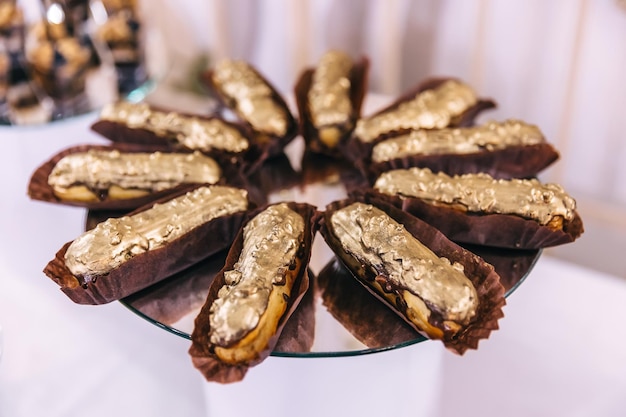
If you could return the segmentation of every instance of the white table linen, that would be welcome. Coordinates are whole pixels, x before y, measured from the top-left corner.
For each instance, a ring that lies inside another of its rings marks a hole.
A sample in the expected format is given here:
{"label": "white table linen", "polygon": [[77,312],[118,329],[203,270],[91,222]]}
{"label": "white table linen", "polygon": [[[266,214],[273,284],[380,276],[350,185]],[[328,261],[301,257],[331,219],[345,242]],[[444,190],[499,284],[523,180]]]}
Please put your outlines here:
{"label": "white table linen", "polygon": [[[454,416],[461,415],[506,416],[622,416],[626,410],[626,339],[622,321],[626,316],[626,281],[545,256],[541,258],[528,279],[509,297],[500,329],[480,344],[479,350],[459,357],[444,350],[438,343],[429,342],[393,352],[350,358],[311,359],[273,358],[251,370],[244,383],[224,387],[206,383],[192,366],[187,353],[189,342],[147,323],[117,302],[102,306],[82,306],[71,303],[41,271],[62,244],[76,237],[83,229],[85,210],[31,201],[26,196],[27,181],[35,167],[69,144],[103,142],[87,129],[94,114],[38,128],[0,128],[0,138],[4,159],[0,166],[0,233],[0,324],[3,329],[3,352],[0,361],[0,417],[139,416],[307,415],[305,410],[317,410],[328,415],[359,410],[360,415],[407,415]],[[264,392],[280,395],[283,383],[299,394],[285,399],[290,405],[272,409],[268,401],[247,401]],[[428,371],[422,371],[425,357]],[[301,393],[294,388],[307,386]]]}

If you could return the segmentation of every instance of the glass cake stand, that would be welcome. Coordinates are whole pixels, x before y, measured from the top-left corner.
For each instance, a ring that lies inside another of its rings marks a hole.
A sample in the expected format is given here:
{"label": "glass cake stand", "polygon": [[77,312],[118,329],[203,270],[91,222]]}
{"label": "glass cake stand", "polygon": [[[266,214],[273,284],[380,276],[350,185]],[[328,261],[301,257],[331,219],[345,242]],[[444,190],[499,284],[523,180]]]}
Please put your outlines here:
{"label": "glass cake stand", "polygon": [[[296,333],[303,338],[313,338],[312,350],[303,350],[300,344],[281,339],[271,355],[279,357],[333,357],[362,355],[401,348],[419,343],[427,339],[412,329],[358,283],[334,256],[319,233],[315,239],[309,266],[315,281],[282,333]],[[123,305],[152,324],[180,337],[190,339],[195,319],[205,300],[211,280],[223,265],[226,253],[223,252],[155,285],[121,300]],[[310,202],[322,210],[328,203],[345,197],[346,193],[338,174],[326,163],[298,158],[302,153],[303,144],[299,138],[288,149],[284,159],[274,159],[263,171],[263,177],[256,179],[263,192],[268,192],[270,202],[287,201]],[[542,252],[498,249],[474,246],[465,247],[495,266],[508,297],[526,279]],[[276,182],[277,178],[295,180],[297,184]],[[309,167],[322,167],[324,171],[311,172]],[[375,324],[369,319],[377,316]],[[294,329],[287,329],[292,321]],[[97,217],[87,221],[98,222]]]}

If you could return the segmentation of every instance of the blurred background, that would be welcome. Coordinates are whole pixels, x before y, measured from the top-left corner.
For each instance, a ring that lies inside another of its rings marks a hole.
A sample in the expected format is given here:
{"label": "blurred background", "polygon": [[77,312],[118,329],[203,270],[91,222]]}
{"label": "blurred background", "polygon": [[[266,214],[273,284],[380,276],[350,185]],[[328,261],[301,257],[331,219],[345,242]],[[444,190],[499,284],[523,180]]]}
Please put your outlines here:
{"label": "blurred background", "polygon": [[[473,0],[262,0],[147,0],[137,2],[147,52],[144,63],[150,76],[160,85],[178,89],[185,99],[182,104],[192,110],[203,100],[196,76],[199,71],[224,57],[244,59],[256,66],[280,91],[289,97],[300,71],[315,64],[322,53],[331,48],[339,48],[355,56],[366,55],[371,60],[369,87],[371,92],[394,97],[426,78],[433,76],[455,76],[467,81],[484,97],[491,97],[498,102],[497,110],[483,113],[482,120],[517,118],[537,125],[561,153],[561,159],[541,175],[541,180],[560,183],[576,198],[585,226],[585,233],[576,243],[546,250],[547,254],[626,278],[626,257],[621,256],[626,244],[626,159],[626,142],[622,138],[626,129],[626,81],[626,49],[620,43],[626,36],[626,0],[533,0],[517,1]],[[41,0],[22,0],[26,16],[32,20],[41,14]],[[157,102],[160,90],[157,86],[154,96]]]}
{"label": "blurred background", "polygon": [[248,0],[152,0],[149,12],[161,30],[170,62],[193,62],[199,54],[205,54],[209,62],[224,57],[240,58],[252,62],[285,94],[291,93],[296,78],[302,69],[315,63],[321,54],[329,48],[339,48],[356,56],[367,55],[371,61],[369,86],[372,92],[395,96],[429,76],[457,76],[469,82],[481,95],[494,98],[498,103],[498,109],[482,114],[484,119],[518,118],[537,125],[561,153],[561,159],[542,174],[542,180],[561,183],[576,199],[585,224],[585,233],[578,242],[546,251],[546,253],[626,278],[626,258],[621,255],[626,243],[626,128],[626,50],[619,41],[626,38],[626,0],[533,0],[517,1],[473,0],[460,1],[446,0],[268,0],[264,1]]}

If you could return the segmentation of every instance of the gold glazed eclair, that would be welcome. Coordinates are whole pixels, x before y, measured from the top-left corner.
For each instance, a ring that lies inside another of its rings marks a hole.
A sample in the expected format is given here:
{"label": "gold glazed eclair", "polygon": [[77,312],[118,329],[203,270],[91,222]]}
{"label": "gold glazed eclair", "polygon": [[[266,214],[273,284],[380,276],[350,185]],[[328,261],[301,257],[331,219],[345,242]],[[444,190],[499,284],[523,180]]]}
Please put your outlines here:
{"label": "gold glazed eclair", "polygon": [[477,256],[455,244],[433,227],[393,206],[369,196],[364,196],[331,203],[326,209],[320,230],[327,243],[356,279],[420,333],[432,339],[442,340],[446,347],[460,354],[469,348],[476,348],[480,339],[487,338],[491,330],[497,329],[497,320],[503,316],[501,308],[505,303],[504,290],[493,267]]}
{"label": "gold glazed eclair", "polygon": [[102,304],[125,297],[174,274],[228,247],[236,234],[250,205],[246,190],[230,187],[218,186],[189,187],[186,192],[160,200],[120,218],[110,218],[62,247],[44,269],[44,273],[57,283],[70,299],[79,304]]}
{"label": "gold glazed eclair", "polygon": [[511,119],[500,122],[493,121],[477,126],[428,130],[424,129],[412,130],[406,133],[387,137],[374,145],[370,155],[362,163],[374,178],[383,172],[393,169],[417,167],[446,172],[450,175],[480,172],[485,172],[497,178],[524,178],[534,176],[558,159],[558,152],[546,141],[544,136],[537,126]]}
{"label": "gold glazed eclair", "polygon": [[192,344],[189,352],[195,365],[209,381],[230,382],[241,380],[249,368],[265,359],[274,348],[286,322],[300,301],[309,286],[307,269],[314,234],[317,227],[317,210],[308,204],[278,203],[255,211],[244,224],[230,251],[224,267],[212,283],[205,304],[195,321],[195,326],[191,336]]}
{"label": "gold glazed eclair", "polygon": [[454,126],[465,126],[471,124],[478,113],[486,109],[496,107],[492,100],[479,98],[472,88],[460,80],[452,78],[434,78],[425,81],[399,98],[388,106],[370,116],[361,118],[357,123],[353,134],[361,143],[370,144],[385,135],[419,129],[439,129]]}
{"label": "gold glazed eclair", "polygon": [[192,184],[214,184],[226,182],[225,176],[235,177],[235,169],[226,165],[226,170],[214,159],[199,152],[177,152],[162,148],[118,144],[110,146],[86,145],[75,146],[62,151],[43,164],[33,173],[29,185],[29,196],[37,200],[86,207],[92,209],[107,209],[112,210],[133,209],[166,195],[174,193]]}
{"label": "gold glazed eclair", "polygon": [[313,152],[327,154],[331,156],[340,156],[338,145],[349,137],[360,115],[362,103],[367,87],[367,74],[369,63],[366,57],[356,61],[346,53],[336,50],[332,50],[325,53],[319,60],[317,67],[305,70],[300,77],[295,87],[295,96],[300,118],[300,127],[308,149]]}
{"label": "gold glazed eclair", "polygon": [[251,65],[245,61],[224,59],[204,74],[204,79],[210,87],[216,94],[224,106],[233,112],[254,131],[254,141],[264,148],[265,153],[272,156],[282,152],[283,148],[293,139],[298,132],[298,126],[285,101],[273,86]]}
{"label": "gold glazed eclair", "polygon": [[435,226],[453,241],[499,247],[522,249],[537,249],[572,242],[583,233],[582,221],[576,210],[576,202],[560,185],[542,183],[536,179],[495,179],[484,173],[449,176],[443,172],[435,173],[428,169],[411,168],[391,171],[382,174],[376,181],[373,189],[385,195],[400,198],[395,202],[406,211]]}
{"label": "gold glazed eclair", "polygon": [[247,159],[258,156],[249,153],[258,153],[253,147],[248,130],[243,126],[235,123],[229,122],[217,117],[208,117],[184,114],[174,111],[156,108],[146,103],[136,103],[125,101],[119,101],[105,106],[101,112],[98,120],[91,126],[92,130],[114,142],[147,145],[165,146],[176,150],[199,151],[216,158],[222,162],[229,162]]}

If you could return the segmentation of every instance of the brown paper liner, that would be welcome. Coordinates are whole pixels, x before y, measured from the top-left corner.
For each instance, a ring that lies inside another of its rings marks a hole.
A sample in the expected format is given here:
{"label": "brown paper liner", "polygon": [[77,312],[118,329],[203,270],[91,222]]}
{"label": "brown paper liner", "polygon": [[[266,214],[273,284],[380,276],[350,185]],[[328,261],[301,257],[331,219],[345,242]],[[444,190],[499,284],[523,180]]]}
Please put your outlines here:
{"label": "brown paper liner", "polygon": [[128,214],[131,210],[88,210],[85,217],[84,227],[86,231],[90,230],[94,228],[100,223],[105,221],[110,218],[118,218]]}
{"label": "brown paper liner", "polygon": [[[360,197],[355,197],[329,204],[320,223],[320,232],[328,244],[338,257],[353,274],[355,278],[369,290],[371,289],[366,283],[376,278],[371,271],[365,270],[364,276],[359,275],[358,270],[363,269],[360,265],[356,265],[353,258],[342,250],[341,246],[329,227],[329,219],[333,212],[358,201],[374,205],[385,212],[395,220],[404,225],[405,229],[437,255],[449,259],[452,263],[457,262],[464,266],[465,275],[470,279],[477,291],[479,302],[478,308],[473,320],[454,335],[444,330],[442,341],[447,348],[459,354],[463,354],[468,349],[476,349],[480,340],[488,338],[491,331],[498,328],[498,321],[503,315],[502,308],[506,302],[504,296],[504,288],[500,282],[500,278],[492,266],[476,255],[447,239],[441,232],[419,219],[382,200],[376,199],[369,195]],[[404,315],[373,290],[371,292],[404,319]],[[414,324],[407,320],[407,323],[422,333]]]}
{"label": "brown paper liner", "polygon": [[315,276],[309,268],[308,275],[309,287],[298,304],[295,310],[286,322],[282,330],[277,342],[273,350],[272,355],[277,356],[293,356],[293,354],[300,354],[310,352],[313,345],[315,334],[315,309],[316,293]]}
{"label": "brown paper liner", "polygon": [[200,309],[204,302],[210,285],[217,274],[223,266],[227,255],[227,249],[222,251],[156,284],[122,299],[123,303],[153,320],[168,326],[172,325],[188,315]]}
{"label": "brown paper liner", "polygon": [[304,188],[308,185],[315,184],[334,184],[341,182],[347,190],[356,189],[368,186],[368,181],[352,163],[344,159],[323,154],[305,151],[301,161],[301,178],[300,186]]}
{"label": "brown paper liner", "polygon": [[505,290],[505,296],[509,296],[528,276],[541,254],[542,250],[527,250],[507,249],[465,244],[461,244],[464,248],[479,256],[493,267],[500,277],[500,282],[503,286]]}
{"label": "brown paper liner", "polygon": [[372,185],[378,176],[384,172],[396,169],[406,169],[414,167],[430,169],[434,172],[444,172],[449,175],[457,175],[482,172],[490,174],[494,178],[506,179],[517,178],[529,178],[535,176],[556,161],[560,156],[553,146],[547,143],[526,146],[512,146],[505,149],[492,151],[484,151],[467,154],[414,155],[374,164],[371,160],[371,153],[359,161],[359,165],[369,178]]}
{"label": "brown paper liner", "polygon": [[[54,259],[47,264],[43,272],[60,286],[62,291],[73,301],[80,304],[102,304],[123,298],[175,274],[200,261],[228,247],[233,240],[247,212],[243,211],[215,219],[196,228],[165,246],[134,257],[108,273],[82,286],[78,277],[73,275],[65,265],[64,256],[71,242],[67,242],[57,253]],[[163,202],[189,191],[195,187],[191,187],[177,194],[160,199],[129,214],[133,214],[146,210],[155,204]]]}
{"label": "brown paper liner", "polygon": [[[375,144],[393,135],[398,135],[408,133],[411,129],[403,129],[388,132],[380,136],[375,140],[369,143],[364,143],[357,137],[353,135],[339,147],[342,154],[351,160],[367,173],[367,171],[364,166],[364,162],[368,159]],[[415,87],[399,97],[389,105],[371,115],[374,116],[395,109],[404,102],[411,100],[418,94],[424,91],[435,88],[447,81],[454,78],[430,78],[419,84]],[[479,99],[476,104],[451,121],[448,127],[463,127],[473,125],[475,119],[482,111],[496,107],[496,103],[490,99]]]}
{"label": "brown paper liner", "polygon": [[[267,197],[271,194],[279,192],[296,186],[300,183],[301,177],[300,173],[295,171],[285,153],[281,153],[264,161],[260,168],[247,177],[246,188],[251,194],[261,196],[265,200],[264,204],[259,204],[259,206],[267,204]],[[259,196],[258,200],[262,200]]]}
{"label": "brown paper liner", "polygon": [[[318,274],[317,282],[323,305],[338,322],[358,340],[370,349],[384,349],[392,347],[417,343],[426,339],[397,314],[371,294],[365,287],[355,280],[351,272],[337,258],[333,258]],[[507,296],[511,294],[526,278],[540,256],[540,251],[530,251],[512,250],[466,245],[464,247],[482,258],[494,267]]]}
{"label": "brown paper liner", "polygon": [[[174,152],[173,150],[159,146],[143,146],[132,144],[115,144],[110,146],[85,144],[70,147],[58,153],[35,170],[30,179],[28,187],[28,194],[31,199],[52,203],[88,208],[94,210],[125,210],[129,211],[145,205],[155,200],[178,193],[182,190],[198,184],[182,184],[172,188],[151,193],[144,196],[134,198],[113,200],[107,198],[106,194],[102,195],[100,200],[87,202],[62,200],[55,195],[53,189],[48,183],[48,177],[58,162],[66,156],[76,153],[85,152],[91,150],[118,150],[125,153],[154,152]],[[220,164],[222,171],[222,177],[217,184],[227,184],[238,186],[244,182],[235,166]]]}
{"label": "brown paper liner", "polygon": [[513,215],[501,214],[485,214],[464,212],[450,208],[431,205],[419,198],[387,196],[372,190],[359,193],[367,193],[389,202],[416,217],[437,228],[451,240],[456,242],[495,247],[515,249],[534,250],[574,242],[584,231],[582,220],[577,212],[574,219],[565,223],[562,230],[554,230],[535,221]]}
{"label": "brown paper liner", "polygon": [[[343,157],[339,147],[333,148],[329,147],[320,140],[318,129],[313,125],[308,104],[308,93],[311,87],[313,76],[316,68],[310,68],[303,71],[296,84],[294,90],[299,115],[300,131],[305,141],[306,147],[310,152],[324,154],[333,157]],[[369,61],[366,57],[362,57],[361,59],[355,62],[349,76],[351,84],[350,95],[350,99],[352,104],[353,112],[348,122],[344,125],[336,126],[343,132],[338,143],[345,142],[349,137],[357,121],[361,114],[361,109],[364,97],[367,89],[369,66]]]}
{"label": "brown paper liner", "polygon": [[[122,299],[122,303],[150,320],[155,321],[165,326],[175,333],[190,339],[191,336],[173,326],[180,320],[192,314],[197,314],[206,300],[210,285],[215,277],[223,267],[229,250],[224,250],[154,285]],[[286,323],[274,348],[272,355],[281,356],[288,356],[310,352],[314,340],[315,330],[315,301],[314,278],[313,274],[309,269],[309,281],[310,285],[294,312]]]}
{"label": "brown paper liner", "polygon": [[393,346],[426,340],[426,338],[419,333],[396,313],[374,296],[361,284],[355,280],[352,274],[339,259],[334,258],[318,273],[317,280],[323,305],[334,318],[359,341],[371,349],[380,349]]}
{"label": "brown paper liner", "polygon": [[205,70],[200,77],[201,81],[217,99],[220,105],[220,113],[225,114],[227,109],[233,113],[246,125],[246,129],[251,132],[250,136],[253,146],[250,153],[246,157],[247,165],[244,170],[248,174],[255,172],[263,161],[284,151],[284,149],[296,136],[299,132],[298,122],[297,122],[284,99],[271,82],[255,69],[251,69],[262,79],[272,92],[272,98],[284,110],[287,120],[287,129],[285,135],[281,136],[270,135],[265,132],[255,131],[249,122],[241,117],[236,109],[236,103],[233,103],[231,99],[225,95],[220,86],[213,82],[213,69]]}
{"label": "brown paper liner", "polygon": [[210,325],[209,318],[209,310],[218,293],[219,289],[225,284],[224,272],[233,269],[233,265],[237,262],[243,246],[243,227],[250,220],[267,207],[260,208],[249,213],[230,249],[223,269],[219,272],[211,285],[204,305],[195,320],[195,325],[191,336],[192,344],[189,350],[193,365],[204,375],[206,380],[223,383],[237,382],[243,379],[249,368],[262,362],[274,349],[287,322],[309,288],[309,276],[307,266],[310,258],[312,245],[317,228],[319,214],[313,206],[307,204],[290,202],[289,207],[297,212],[305,218],[306,229],[304,237],[304,252],[302,256],[302,265],[295,280],[292,292],[286,312],[280,320],[275,336],[269,340],[267,346],[259,353],[257,358],[249,363],[237,364],[230,364],[222,362],[213,352],[213,347],[209,340]]}

